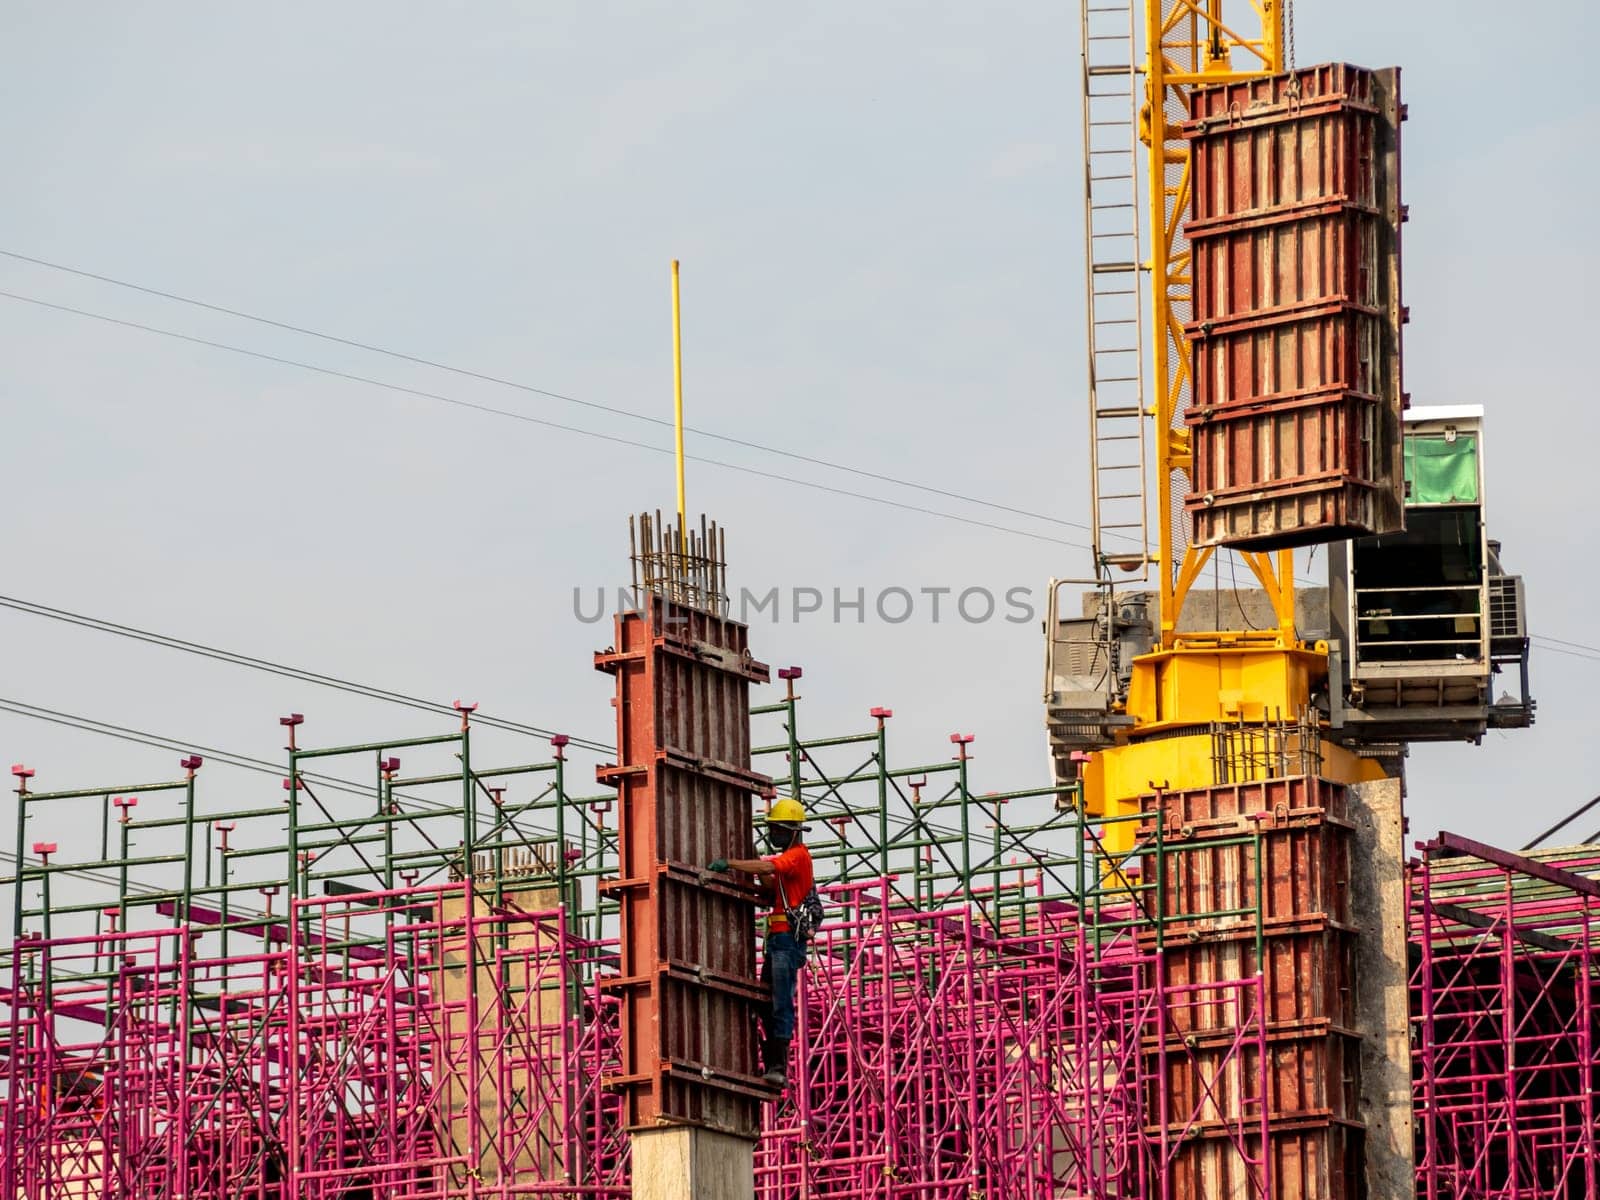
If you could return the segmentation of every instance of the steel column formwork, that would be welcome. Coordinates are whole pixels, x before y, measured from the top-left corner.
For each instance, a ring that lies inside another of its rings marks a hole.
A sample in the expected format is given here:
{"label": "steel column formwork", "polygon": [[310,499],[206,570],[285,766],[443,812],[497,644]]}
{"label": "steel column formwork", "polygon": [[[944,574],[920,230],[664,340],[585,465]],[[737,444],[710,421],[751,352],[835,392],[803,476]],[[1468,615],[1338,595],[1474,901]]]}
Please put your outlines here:
{"label": "steel column formwork", "polygon": [[[772,1093],[759,1075],[754,1019],[768,998],[757,973],[754,935],[758,889],[703,869],[714,858],[753,858],[752,795],[770,791],[770,779],[751,770],[749,684],[767,682],[768,668],[750,657],[746,626],[720,615],[720,595],[689,582],[699,574],[714,580],[721,566],[714,552],[696,556],[704,571],[685,566],[670,528],[657,547],[646,519],[645,585],[640,587],[637,610],[617,615],[614,647],[595,655],[595,666],[616,678],[617,763],[599,767],[598,780],[618,788],[618,877],[600,886],[619,903],[620,975],[601,984],[621,999],[622,1064],[610,1083],[623,1094],[629,1127],[691,1122],[750,1139],[758,1132],[759,1104]],[[715,529],[708,541],[697,534],[690,543],[711,552]]]}

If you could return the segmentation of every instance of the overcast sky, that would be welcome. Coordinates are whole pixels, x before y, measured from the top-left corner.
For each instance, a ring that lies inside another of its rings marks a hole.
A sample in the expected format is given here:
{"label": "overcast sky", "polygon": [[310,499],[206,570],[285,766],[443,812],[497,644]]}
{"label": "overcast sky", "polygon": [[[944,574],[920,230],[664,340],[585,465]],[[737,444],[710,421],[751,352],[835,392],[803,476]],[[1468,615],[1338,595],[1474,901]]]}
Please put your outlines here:
{"label": "overcast sky", "polygon": [[[0,247],[662,419],[671,415],[668,260],[684,260],[687,405],[692,426],[1050,517],[1021,516],[692,435],[691,454],[1005,527],[990,529],[694,462],[689,503],[725,523],[735,588],[1029,590],[1037,609],[1048,577],[1084,573],[1083,376],[1077,8],[1060,4],[533,4],[8,4],[0,16],[0,118],[9,184],[0,193]],[[478,700],[488,711],[591,737],[610,737],[609,682],[588,661],[611,633],[574,617],[573,592],[624,580],[629,511],[673,505],[670,456],[0,299],[0,390],[9,502],[0,529],[5,593],[427,696]],[[1416,403],[1485,404],[1491,530],[1527,583],[1534,632],[1591,646],[1593,451],[1600,434],[1592,387],[1593,166],[1582,153],[1600,114],[1583,74],[1546,55],[1508,54],[1505,4],[1303,0],[1298,57],[1405,68],[1406,384]],[[920,599],[911,621],[756,620],[757,657],[804,667],[808,734],[864,730],[870,706],[891,706],[897,759],[942,761],[952,730],[974,733],[979,788],[1047,783],[1039,621],[969,623]],[[5,697],[266,758],[277,753],[280,713],[305,711],[308,744],[443,730],[449,723],[2,610]],[[1592,693],[1600,661],[1536,651],[1537,728],[1471,745],[1418,749],[1409,776],[1413,835],[1448,827],[1513,846],[1600,788]],[[3,258],[0,289],[666,449],[664,428],[206,312]],[[176,775],[174,755],[0,714],[0,757],[33,765],[49,788]],[[1548,2],[1540,22],[1550,44],[1585,44],[1589,5]],[[270,794],[275,782],[217,771],[207,785]],[[539,750],[507,739],[486,751],[523,761]]]}

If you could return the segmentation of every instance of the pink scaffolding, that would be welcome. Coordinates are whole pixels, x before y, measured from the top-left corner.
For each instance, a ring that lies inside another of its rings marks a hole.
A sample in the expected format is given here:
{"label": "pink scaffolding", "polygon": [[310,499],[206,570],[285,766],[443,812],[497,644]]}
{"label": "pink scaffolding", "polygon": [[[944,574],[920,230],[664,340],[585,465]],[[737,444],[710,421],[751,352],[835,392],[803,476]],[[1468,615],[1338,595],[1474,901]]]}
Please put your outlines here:
{"label": "pink scaffolding", "polygon": [[[614,945],[575,934],[562,911],[483,903],[470,880],[295,901],[284,916],[263,920],[226,955],[197,952],[212,928],[204,919],[164,929],[22,939],[6,964],[2,1189],[26,1198],[291,1197],[627,1196],[627,1142],[619,1099],[602,1084],[617,1067],[615,1005],[597,985],[614,971]],[[913,906],[888,878],[830,886],[831,917],[808,964],[800,1008],[805,1081],[767,1109],[757,1157],[757,1195],[968,1199],[974,1192],[1042,1200],[1071,1196],[1151,1200],[1183,1193],[1179,1153],[1263,1084],[1260,981],[1163,987],[1159,956],[1129,931],[1126,910],[1104,909],[1097,919],[1069,903],[1041,898],[1039,877],[1012,882],[998,922],[957,894]],[[1594,943],[1600,849],[1580,848],[1537,858],[1437,855],[1413,866],[1414,1006],[1419,1196],[1524,1199],[1596,1194]],[[1245,1194],[1273,1195],[1258,1169],[1264,1131],[1248,1118],[1210,1132],[1213,1147],[1252,1179]],[[1197,1012],[1228,1043],[1193,1038]]]}
{"label": "pink scaffolding", "polygon": [[1600,924],[1600,846],[1581,846],[1521,856],[1442,833],[1413,865],[1411,891],[1413,1054],[1418,1157],[1417,1194],[1430,1200],[1459,1197],[1489,1200],[1575,1200],[1600,1195],[1600,1124],[1597,1120],[1600,1030],[1595,1004]]}
{"label": "pink scaffolding", "polygon": [[[773,1107],[757,1157],[758,1195],[774,1199],[797,1195],[966,1197],[977,1191],[1023,1197],[1059,1196],[1068,1183],[1081,1194],[1109,1195],[1135,1172],[1128,1148],[1138,1143],[1142,1119],[1137,1088],[1141,994],[1107,985],[1091,997],[1085,986],[1090,969],[1075,911],[1063,905],[1040,909],[1027,929],[1016,920],[995,931],[973,909],[954,903],[928,910],[905,907],[885,881],[841,885],[829,894],[841,918],[824,931],[806,974],[797,1042],[807,1047],[807,1085]],[[1118,967],[1131,980],[1140,966],[1125,953]]]}
{"label": "pink scaffolding", "polygon": [[28,937],[15,948],[5,1000],[9,1054],[0,1191],[26,1197],[322,1198],[376,1196],[429,1200],[471,1195],[627,1195],[619,1100],[601,1089],[601,1075],[615,1067],[615,1009],[593,986],[608,946],[574,937],[562,911],[486,911],[467,882],[295,901],[286,919],[261,925],[256,946],[222,958],[193,953],[200,927],[55,939]]}
{"label": "pink scaffolding", "polygon": [[[470,880],[294,902],[284,919],[260,924],[257,944],[223,958],[193,953],[203,926],[65,938],[27,937],[16,949],[4,998],[9,1046],[1,1186],[22,1197],[308,1197],[627,1196],[626,1136],[618,1099],[601,1085],[617,1064],[616,1014],[601,989],[609,946],[575,938],[559,910],[478,912]],[[1162,1077],[1150,1039],[1198,1005],[1259,1004],[1247,985],[1161,989],[1152,956],[1115,932],[1097,948],[1078,909],[1056,902],[1021,908],[997,927],[954,896],[929,910],[902,905],[886,880],[830,888],[835,914],[808,967],[800,1008],[806,1082],[768,1109],[757,1161],[758,1195],[774,1199],[796,1195],[967,1198],[975,1192],[1047,1200],[1067,1195],[1158,1198],[1175,1147],[1219,1111],[1208,1089],[1239,1086],[1214,1078],[1181,1125],[1152,1125],[1150,1117],[1175,1101],[1152,1096]],[[1243,1019],[1235,1043],[1261,1037],[1260,1023]],[[1244,1065],[1237,1053],[1223,1056],[1230,1075]]]}
{"label": "pink scaffolding", "polygon": [[[594,885],[616,873],[611,799],[567,794],[559,743],[553,763],[401,776],[392,746],[355,748],[379,761],[375,802],[334,801],[298,758],[293,796],[218,816],[196,797],[194,774],[129,795],[95,791],[30,795],[28,820],[71,832],[102,811],[101,844],[123,848],[98,866],[101,900],[53,842],[36,842],[17,883],[19,937],[0,956],[0,1195],[29,1200],[291,1198],[625,1197],[629,1138],[620,1097],[616,917]],[[970,789],[967,742],[945,764],[889,769],[883,709],[866,735],[775,744],[813,795],[815,849],[830,913],[804,973],[794,1086],[762,1109],[755,1182],[761,1198],[1181,1200],[1220,1183],[1228,1195],[1286,1200],[1311,1193],[1308,1172],[1282,1167],[1283,1146],[1311,1144],[1317,1102],[1344,1070],[1308,1075],[1283,1056],[1320,1021],[1288,951],[1325,937],[1306,915],[1336,901],[1338,872],[1286,874],[1274,855],[1335,845],[1290,803],[1284,825],[1239,786],[1217,797],[1252,815],[1247,832],[1205,837],[1191,796],[1181,818],[1139,814],[1138,873],[1104,876],[1098,830],[1051,789],[999,796]],[[1456,843],[1437,843],[1411,873],[1418,1194],[1508,1200],[1596,1195],[1594,936],[1600,850],[1584,848],[1531,858]],[[467,729],[406,751],[465,757]],[[1031,796],[1051,806],[1040,824],[1005,823]],[[466,784],[488,799],[473,825]],[[906,804],[885,807],[905,779]],[[273,842],[290,813],[290,844]]]}

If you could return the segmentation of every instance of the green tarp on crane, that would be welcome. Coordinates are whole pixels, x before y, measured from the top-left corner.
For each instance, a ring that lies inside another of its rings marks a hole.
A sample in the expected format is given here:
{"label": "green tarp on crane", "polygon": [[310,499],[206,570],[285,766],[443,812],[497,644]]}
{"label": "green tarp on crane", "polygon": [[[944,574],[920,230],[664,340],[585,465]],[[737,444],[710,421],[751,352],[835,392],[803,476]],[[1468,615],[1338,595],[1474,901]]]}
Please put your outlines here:
{"label": "green tarp on crane", "polygon": [[1408,436],[1404,441],[1404,466],[1408,505],[1476,504],[1479,500],[1479,476],[1476,435],[1458,433],[1454,438],[1438,435]]}

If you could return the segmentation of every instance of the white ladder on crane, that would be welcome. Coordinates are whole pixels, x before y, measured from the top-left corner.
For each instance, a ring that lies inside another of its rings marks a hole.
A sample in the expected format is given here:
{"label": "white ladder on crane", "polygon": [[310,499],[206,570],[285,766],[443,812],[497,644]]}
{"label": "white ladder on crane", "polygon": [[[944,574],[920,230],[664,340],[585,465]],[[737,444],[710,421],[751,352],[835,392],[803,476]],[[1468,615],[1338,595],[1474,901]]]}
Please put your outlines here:
{"label": "white ladder on crane", "polygon": [[1147,578],[1150,561],[1147,444],[1149,414],[1144,401],[1145,292],[1140,223],[1145,209],[1139,199],[1145,152],[1137,134],[1142,95],[1142,51],[1137,14],[1143,0],[1080,0],[1083,44],[1083,140],[1086,183],[1085,214],[1092,537],[1097,577],[1109,566],[1121,567],[1135,579]]}

